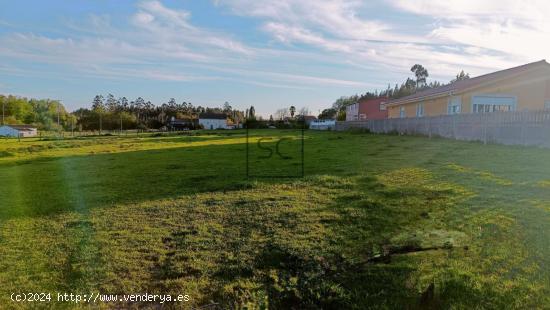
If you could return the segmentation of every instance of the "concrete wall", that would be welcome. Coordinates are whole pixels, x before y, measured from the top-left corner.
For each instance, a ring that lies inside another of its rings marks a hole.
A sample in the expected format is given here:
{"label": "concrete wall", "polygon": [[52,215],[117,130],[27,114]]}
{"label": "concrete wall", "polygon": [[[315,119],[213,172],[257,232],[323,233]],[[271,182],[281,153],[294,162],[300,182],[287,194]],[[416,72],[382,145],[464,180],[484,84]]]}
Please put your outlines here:
{"label": "concrete wall", "polygon": [[499,112],[489,113],[448,115],[417,118],[401,118],[353,122],[337,122],[335,130],[367,129],[375,133],[394,133],[414,135],[436,136],[460,140],[477,141],[514,145],[528,145],[550,147],[550,111],[546,110],[539,111],[517,112]]}

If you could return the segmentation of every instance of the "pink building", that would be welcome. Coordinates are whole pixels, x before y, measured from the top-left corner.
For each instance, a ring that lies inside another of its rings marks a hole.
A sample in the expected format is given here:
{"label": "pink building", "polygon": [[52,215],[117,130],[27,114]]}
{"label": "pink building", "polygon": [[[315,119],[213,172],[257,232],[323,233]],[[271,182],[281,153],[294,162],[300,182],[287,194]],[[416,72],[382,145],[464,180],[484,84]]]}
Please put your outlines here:
{"label": "pink building", "polygon": [[388,112],[385,107],[381,105],[389,99],[385,98],[375,98],[373,99],[363,99],[356,103],[347,107],[346,110],[346,121],[368,120],[377,119],[383,119],[388,118]]}

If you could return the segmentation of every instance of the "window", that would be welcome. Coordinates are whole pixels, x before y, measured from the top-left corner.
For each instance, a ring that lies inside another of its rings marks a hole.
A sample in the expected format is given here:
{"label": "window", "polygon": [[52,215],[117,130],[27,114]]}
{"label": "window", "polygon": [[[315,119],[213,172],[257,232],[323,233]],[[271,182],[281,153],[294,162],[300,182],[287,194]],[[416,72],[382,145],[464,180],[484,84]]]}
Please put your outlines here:
{"label": "window", "polygon": [[449,100],[448,107],[448,114],[451,115],[456,114],[460,114],[461,112],[461,98],[459,97],[453,97]]}
{"label": "window", "polygon": [[474,104],[473,107],[473,112],[476,113],[483,113],[498,112],[502,112],[513,111],[512,106],[508,105],[487,104]]}
{"label": "window", "polygon": [[419,103],[418,105],[417,103],[416,110],[416,116],[419,117],[423,117],[424,115],[424,103]]}
{"label": "window", "polygon": [[406,116],[405,112],[405,108],[406,107],[402,106],[400,108],[400,118],[405,118]]}
{"label": "window", "polygon": [[478,96],[474,96],[472,99],[472,113],[482,113],[501,112],[514,111],[516,107],[516,97],[510,96],[488,95],[482,95]]}

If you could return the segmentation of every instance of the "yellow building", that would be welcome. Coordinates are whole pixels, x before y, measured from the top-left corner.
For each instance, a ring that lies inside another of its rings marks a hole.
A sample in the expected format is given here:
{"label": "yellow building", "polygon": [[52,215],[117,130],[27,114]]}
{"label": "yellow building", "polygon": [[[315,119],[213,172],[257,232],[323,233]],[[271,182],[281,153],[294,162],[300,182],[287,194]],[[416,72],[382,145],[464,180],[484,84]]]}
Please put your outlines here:
{"label": "yellow building", "polygon": [[447,85],[418,92],[409,96],[390,101],[386,104],[389,118],[417,117],[464,113],[481,113],[499,111],[517,111],[550,109],[550,64],[543,60],[540,61],[460,81]]}

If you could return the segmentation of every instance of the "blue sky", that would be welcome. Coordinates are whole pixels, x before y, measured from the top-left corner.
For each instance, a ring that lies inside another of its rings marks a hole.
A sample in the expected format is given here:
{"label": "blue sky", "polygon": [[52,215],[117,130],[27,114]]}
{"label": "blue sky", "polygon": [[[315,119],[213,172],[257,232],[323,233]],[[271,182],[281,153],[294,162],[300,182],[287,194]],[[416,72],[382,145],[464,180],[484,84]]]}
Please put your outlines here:
{"label": "blue sky", "polygon": [[550,25],[546,17],[550,15],[550,5],[541,0],[522,1],[508,0],[430,0],[376,0],[368,1],[346,0],[194,0],[135,1],[121,0],[84,0],[16,1],[0,0],[0,92],[30,97],[60,99],[70,109],[89,105],[94,95],[110,93],[132,99],[141,96],[159,105],[173,97],[179,102],[186,101],[205,106],[221,106],[225,101],[242,110],[253,104],[259,113],[266,116],[282,107],[305,107],[315,114],[341,96],[386,88],[388,84],[400,83],[411,75],[409,68],[416,63],[423,64],[430,71],[430,79],[447,82],[462,69],[475,75],[543,59],[550,55]]}

